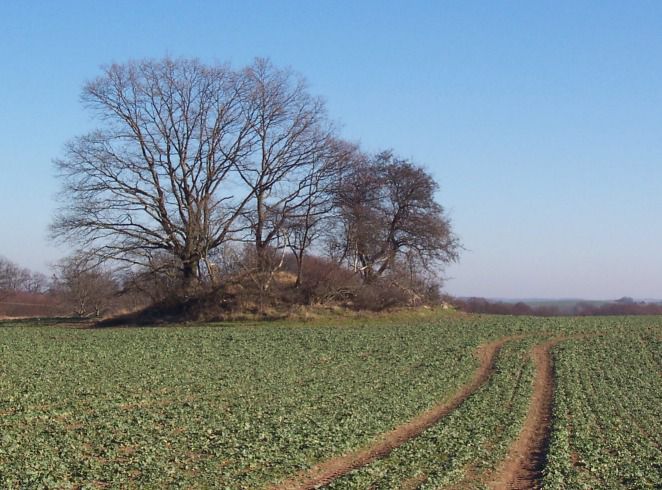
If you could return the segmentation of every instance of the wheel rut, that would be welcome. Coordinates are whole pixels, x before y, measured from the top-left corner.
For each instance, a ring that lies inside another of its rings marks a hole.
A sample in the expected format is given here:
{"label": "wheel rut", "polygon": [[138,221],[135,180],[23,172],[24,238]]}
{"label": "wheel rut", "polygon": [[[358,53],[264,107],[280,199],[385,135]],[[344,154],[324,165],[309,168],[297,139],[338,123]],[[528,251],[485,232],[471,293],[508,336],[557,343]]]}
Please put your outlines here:
{"label": "wheel rut", "polygon": [[523,338],[523,336],[508,336],[479,347],[476,353],[480,363],[471,380],[457,391],[449,400],[438,404],[405,423],[380,436],[368,446],[360,450],[333,458],[317,464],[308,470],[298,474],[278,484],[268,487],[271,490],[310,490],[320,488],[356,469],[365,466],[378,459],[385,457],[392,451],[406,442],[418,436],[461,405],[471,395],[487,382],[494,370],[495,361],[499,351],[506,342]]}
{"label": "wheel rut", "polygon": [[510,448],[508,454],[488,486],[495,490],[525,490],[541,488],[541,482],[546,461],[551,431],[554,394],[554,369],[551,349],[565,338],[556,338],[534,347],[532,353],[535,369],[533,393],[523,428],[518,437]]}

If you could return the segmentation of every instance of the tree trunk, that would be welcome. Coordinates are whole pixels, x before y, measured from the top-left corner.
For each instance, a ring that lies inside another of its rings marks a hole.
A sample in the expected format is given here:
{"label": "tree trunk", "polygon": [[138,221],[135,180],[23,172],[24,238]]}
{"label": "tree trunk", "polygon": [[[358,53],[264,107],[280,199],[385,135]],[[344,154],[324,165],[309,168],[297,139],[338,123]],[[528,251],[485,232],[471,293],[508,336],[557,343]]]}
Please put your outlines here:
{"label": "tree trunk", "polygon": [[187,293],[191,291],[197,285],[198,281],[198,273],[199,259],[191,259],[183,261],[182,267],[182,280],[184,292]]}
{"label": "tree trunk", "polygon": [[266,220],[266,208],[264,202],[264,190],[259,190],[256,195],[257,220],[255,226],[255,231],[256,263],[258,274],[261,274],[266,272],[268,268],[266,254],[266,245],[263,240],[263,234],[264,224]]}
{"label": "tree trunk", "polygon": [[297,275],[295,283],[295,288],[299,288],[300,287],[302,282],[303,266],[303,257],[304,253],[302,249],[299,253],[294,253],[297,264]]}

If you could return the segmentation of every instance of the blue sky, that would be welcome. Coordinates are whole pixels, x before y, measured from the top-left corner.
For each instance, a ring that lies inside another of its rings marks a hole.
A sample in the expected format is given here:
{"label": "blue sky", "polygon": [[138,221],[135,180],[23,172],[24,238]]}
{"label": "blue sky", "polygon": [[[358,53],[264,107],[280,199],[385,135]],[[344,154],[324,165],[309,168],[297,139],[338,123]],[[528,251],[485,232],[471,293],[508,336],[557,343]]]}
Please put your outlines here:
{"label": "blue sky", "polygon": [[459,264],[448,268],[446,289],[452,294],[497,297],[662,297],[662,8],[661,2],[552,2],[390,1],[38,2],[4,0],[0,10],[0,254],[33,269],[46,271],[50,262],[67,252],[48,243],[47,228],[55,206],[53,197],[58,188],[52,164],[69,138],[92,129],[95,124],[78,101],[83,82],[98,75],[100,65],[145,57],[180,56],[245,65],[256,56],[270,57],[277,65],[289,65],[308,79],[312,92],[325,97],[331,117],[341,124],[343,135],[370,150],[389,148],[426,166],[441,183],[440,202],[446,207],[466,248]]}

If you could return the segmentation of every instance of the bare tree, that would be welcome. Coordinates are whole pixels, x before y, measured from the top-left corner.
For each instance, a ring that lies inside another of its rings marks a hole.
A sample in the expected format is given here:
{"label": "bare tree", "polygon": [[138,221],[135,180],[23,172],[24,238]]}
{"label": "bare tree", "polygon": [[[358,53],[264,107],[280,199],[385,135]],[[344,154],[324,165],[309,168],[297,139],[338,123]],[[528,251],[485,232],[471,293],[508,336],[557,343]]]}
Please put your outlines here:
{"label": "bare tree", "polygon": [[140,265],[150,261],[152,256],[165,252],[179,259],[184,284],[190,285],[196,283],[201,259],[228,239],[236,221],[252,194],[243,192],[236,196],[237,188],[229,183],[231,170],[252,150],[253,121],[246,118],[242,108],[242,100],[245,96],[244,81],[224,65],[206,66],[195,60],[166,60],[134,62],[106,67],[103,75],[84,86],[83,101],[100,117],[101,129],[75,139],[67,145],[65,157],[56,162],[63,185],[61,196],[63,204],[52,226],[53,236],[76,242],[81,247],[104,259],[116,259]]}
{"label": "bare tree", "polygon": [[133,281],[136,288],[154,299],[163,298],[163,286],[183,285],[187,293],[200,283],[224,287],[223,278],[239,283],[249,277],[259,290],[260,306],[289,250],[296,261],[298,286],[302,285],[305,257],[331,229],[335,235],[331,245],[338,263],[348,264],[367,284],[396,270],[423,271],[433,262],[444,263],[456,260],[459,245],[441,206],[433,198],[438,186],[426,171],[389,153],[369,158],[352,145],[338,140],[321,99],[311,95],[303,79],[260,58],[239,72],[224,65],[204,65],[196,60],[165,59],[111,65],[83,89],[83,102],[99,119],[99,129],[72,140],[56,164],[62,183],[61,206],[51,227],[53,237],[71,242],[99,261],[119,261],[127,266],[123,277]]}
{"label": "bare tree", "polygon": [[95,259],[88,254],[77,253],[59,261],[54,267],[55,274],[53,282],[55,291],[76,316],[83,317],[93,315],[97,317],[101,315],[111,303],[115,294],[119,291],[117,283],[110,272],[102,268]]}
{"label": "bare tree", "polygon": [[312,245],[324,235],[324,225],[333,219],[335,215],[334,197],[337,191],[343,175],[358,151],[356,146],[340,140],[335,140],[330,144],[325,157],[315,164],[304,182],[301,205],[293,215],[288,218],[285,224],[285,232],[287,244],[296,262],[296,277],[295,286],[299,287],[302,283],[305,255]]}
{"label": "bare tree", "polygon": [[25,279],[26,271],[13,262],[4,258],[0,257],[0,291],[9,292],[14,292],[20,290]]}
{"label": "bare tree", "polygon": [[438,185],[425,170],[406,160],[397,158],[389,151],[371,158],[355,159],[353,170],[346,176],[336,195],[336,202],[339,209],[339,233],[334,245],[337,250],[341,250],[339,257],[347,262],[369,284],[388,271],[393,271],[397,261],[417,261],[425,268],[430,268],[434,262],[442,264],[457,260],[459,243],[441,206],[434,200]]}
{"label": "bare tree", "polygon": [[250,240],[254,243],[257,272],[261,288],[267,290],[274,271],[281,267],[287,243],[285,232],[288,221],[304,215],[316,192],[310,193],[321,181],[320,173],[325,171],[325,162],[329,159],[333,132],[327,118],[323,102],[309,94],[303,81],[289,71],[276,68],[268,60],[258,59],[253,65],[243,71],[243,76],[249,88],[248,96],[244,104],[246,119],[251,121],[251,134],[255,141],[254,152],[238,162],[237,168],[240,176],[251,192],[251,202],[244,216],[250,224]]}
{"label": "bare tree", "polygon": [[36,293],[41,293],[46,292],[48,281],[45,275],[20,266],[10,260],[0,257],[0,298],[19,292]]}
{"label": "bare tree", "polygon": [[25,281],[24,286],[24,290],[29,293],[35,294],[44,293],[48,290],[49,283],[49,279],[45,274],[37,272],[29,272],[29,277]]}

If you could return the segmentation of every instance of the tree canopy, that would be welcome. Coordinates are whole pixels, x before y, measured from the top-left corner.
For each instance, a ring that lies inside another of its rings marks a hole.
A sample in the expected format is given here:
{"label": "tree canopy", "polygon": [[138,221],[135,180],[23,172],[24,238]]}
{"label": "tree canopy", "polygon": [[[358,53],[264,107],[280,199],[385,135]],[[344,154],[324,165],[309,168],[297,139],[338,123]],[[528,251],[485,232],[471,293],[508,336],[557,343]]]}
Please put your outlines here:
{"label": "tree canopy", "polygon": [[442,207],[434,199],[439,187],[430,174],[421,167],[388,151],[370,156],[338,136],[321,98],[311,95],[304,80],[291,70],[278,68],[264,58],[238,70],[222,64],[207,65],[195,60],[166,58],[109,65],[99,77],[83,86],[83,101],[99,122],[97,129],[71,140],[56,165],[62,182],[61,206],[51,226],[53,236],[71,242],[98,260],[119,262],[142,268],[175,266],[185,286],[198,283],[201,273],[219,269],[209,260],[233,244],[241,244],[249,250],[238,261],[250,270],[262,290],[266,290],[288,251],[297,259],[297,287],[301,284],[305,256],[311,248],[332,250],[330,258],[356,272],[367,284],[402,267],[420,270],[457,259],[459,245]]}

